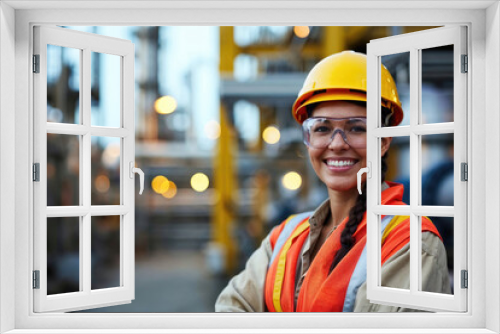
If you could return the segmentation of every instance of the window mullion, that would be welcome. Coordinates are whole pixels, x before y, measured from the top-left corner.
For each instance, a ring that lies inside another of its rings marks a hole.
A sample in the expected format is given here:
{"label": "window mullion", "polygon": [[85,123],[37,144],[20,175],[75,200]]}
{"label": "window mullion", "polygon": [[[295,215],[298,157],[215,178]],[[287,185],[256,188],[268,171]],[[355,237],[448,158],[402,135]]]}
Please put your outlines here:
{"label": "window mullion", "polygon": [[411,207],[407,205],[375,205],[372,210],[372,213],[380,215],[398,215],[409,216],[411,212],[417,215],[422,216],[445,217],[455,217],[455,206],[415,206]]}
{"label": "window mullion", "polygon": [[[79,291],[87,291],[84,282],[86,282],[85,274],[86,272],[84,264],[87,263],[83,260],[88,260],[84,256],[86,249],[83,242],[85,231],[85,225],[86,227],[84,216],[80,216],[79,221]],[[84,53],[82,50],[80,53],[80,79],[79,88],[80,86],[79,99],[79,125],[86,130],[84,125],[84,107],[86,103],[83,96],[84,88],[84,84],[88,78],[84,78]],[[79,205],[84,207],[84,178],[83,174],[84,152],[83,153],[84,143],[83,136],[79,136],[79,162],[80,166],[79,181]]]}
{"label": "window mullion", "polygon": [[89,131],[88,127],[82,126],[84,125],[76,124],[58,123],[48,122],[46,126],[47,133],[57,134],[72,135],[83,135]]}
{"label": "window mullion", "polygon": [[[416,114],[417,124],[414,126],[416,138],[417,152],[418,154],[417,161],[412,163],[416,166],[417,172],[417,187],[418,207],[420,208],[422,204],[422,163],[423,159],[422,154],[422,134],[427,132],[424,130],[427,129],[432,131],[427,133],[432,133],[433,128],[432,126],[420,125],[424,123],[422,117],[422,65],[422,49],[416,49],[417,60],[416,63],[417,69],[414,75],[417,79],[418,85],[418,92],[416,96],[418,108]],[[422,291],[422,218],[423,214],[414,211],[416,222],[416,230],[413,235],[416,235],[417,251],[416,267],[415,270],[417,274],[415,278],[417,288],[417,292]],[[453,129],[453,123],[449,123],[441,129]],[[425,131],[417,131],[422,129]]]}
{"label": "window mullion", "polygon": [[419,136],[415,133],[415,129],[418,125],[419,116],[420,94],[419,84],[420,62],[418,50],[413,48],[410,52],[410,141],[410,211],[411,209],[410,218],[410,290],[412,294],[418,292],[419,262],[419,252],[420,246],[418,238],[418,219],[413,210],[420,204],[419,193],[421,186],[419,177],[420,173],[419,169],[420,163]]}
{"label": "window mullion", "polygon": [[[80,160],[82,175],[82,185],[81,183],[83,206],[90,209],[82,218],[82,228],[83,232],[80,236],[80,241],[82,250],[81,255],[81,263],[82,269],[81,273],[83,284],[83,291],[89,293],[91,290],[91,217],[90,213],[91,199],[91,134],[90,131],[82,136],[82,155]],[[82,124],[86,127],[90,128],[91,124],[91,52],[89,48],[85,48],[83,51],[82,74],[82,98],[83,102],[82,115]]]}
{"label": "window mullion", "polygon": [[416,126],[413,130],[413,132],[419,135],[440,134],[447,134],[454,133],[454,129],[455,127],[454,122],[446,122],[448,123],[426,124],[421,124]]}

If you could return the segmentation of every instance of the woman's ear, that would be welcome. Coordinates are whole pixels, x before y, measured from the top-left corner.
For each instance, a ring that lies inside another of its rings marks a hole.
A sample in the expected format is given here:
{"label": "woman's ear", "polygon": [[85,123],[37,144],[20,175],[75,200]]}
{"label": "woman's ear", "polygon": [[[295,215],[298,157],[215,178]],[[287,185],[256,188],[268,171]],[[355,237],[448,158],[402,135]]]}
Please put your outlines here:
{"label": "woman's ear", "polygon": [[392,141],[392,137],[383,137],[385,138],[381,138],[381,156],[383,157],[385,155],[389,148]]}

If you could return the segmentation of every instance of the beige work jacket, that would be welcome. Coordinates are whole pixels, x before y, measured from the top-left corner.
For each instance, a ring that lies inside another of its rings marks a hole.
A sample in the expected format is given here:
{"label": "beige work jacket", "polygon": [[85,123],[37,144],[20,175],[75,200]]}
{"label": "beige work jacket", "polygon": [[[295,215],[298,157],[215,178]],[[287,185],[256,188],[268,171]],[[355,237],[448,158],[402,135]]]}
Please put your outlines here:
{"label": "beige work jacket", "polygon": [[[247,262],[244,270],[233,278],[223,290],[216,301],[215,312],[265,312],[264,287],[268,267],[272,252],[270,241],[270,234],[262,242],[260,247],[253,253]],[[446,251],[442,242],[436,235],[430,232],[422,232],[422,285],[423,291],[445,293],[451,293],[450,281],[447,266]],[[310,266],[312,260],[311,255],[315,245],[319,238],[322,226],[331,211],[328,200],[319,206],[310,218],[310,233],[302,252],[298,267],[300,271],[297,276],[295,294],[296,301],[306,273]],[[382,268],[382,286],[409,289],[410,285],[409,273],[410,257],[410,247],[406,245],[386,261]],[[355,301],[354,312],[400,312],[419,311],[411,309],[371,303],[366,299],[366,282],[360,286],[357,292]]]}

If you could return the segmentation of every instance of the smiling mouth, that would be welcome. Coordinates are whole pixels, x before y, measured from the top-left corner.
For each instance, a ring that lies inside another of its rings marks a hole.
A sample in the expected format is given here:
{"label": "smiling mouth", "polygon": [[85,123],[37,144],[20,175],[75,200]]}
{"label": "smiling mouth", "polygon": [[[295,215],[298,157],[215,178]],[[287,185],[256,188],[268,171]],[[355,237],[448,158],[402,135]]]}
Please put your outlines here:
{"label": "smiling mouth", "polygon": [[350,159],[346,159],[342,160],[327,160],[325,161],[326,165],[330,167],[347,169],[351,167],[358,162],[358,160]]}

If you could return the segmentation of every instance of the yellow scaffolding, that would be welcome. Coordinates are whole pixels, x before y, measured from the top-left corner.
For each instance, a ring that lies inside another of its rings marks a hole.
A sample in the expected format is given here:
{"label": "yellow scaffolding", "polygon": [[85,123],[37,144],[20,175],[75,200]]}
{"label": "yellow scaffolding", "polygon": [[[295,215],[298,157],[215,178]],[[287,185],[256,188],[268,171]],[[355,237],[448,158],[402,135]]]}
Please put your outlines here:
{"label": "yellow scaffolding", "polygon": [[[237,251],[233,236],[234,222],[236,214],[238,199],[237,201],[238,187],[234,164],[235,162],[234,156],[236,139],[230,123],[229,124],[228,120],[226,107],[221,100],[220,113],[220,126],[221,130],[214,161],[214,182],[215,192],[217,199],[212,217],[212,237],[214,242],[222,249],[222,253],[224,257],[225,269],[226,274],[231,274],[235,271],[237,262]],[[232,73],[235,54],[235,50],[233,40],[233,33],[234,27],[220,27],[220,73],[223,75],[227,73]]]}

